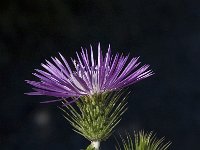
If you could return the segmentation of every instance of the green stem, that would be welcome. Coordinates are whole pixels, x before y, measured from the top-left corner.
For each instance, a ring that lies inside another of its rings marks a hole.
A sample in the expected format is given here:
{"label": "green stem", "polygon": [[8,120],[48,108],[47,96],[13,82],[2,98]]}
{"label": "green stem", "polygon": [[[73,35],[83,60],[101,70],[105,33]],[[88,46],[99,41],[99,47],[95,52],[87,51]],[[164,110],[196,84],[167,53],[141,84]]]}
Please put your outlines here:
{"label": "green stem", "polygon": [[95,150],[99,150],[100,148],[100,141],[92,141],[91,144],[94,149],[95,147]]}
{"label": "green stem", "polygon": [[100,141],[91,141],[91,143],[87,148],[86,150],[100,150]]}

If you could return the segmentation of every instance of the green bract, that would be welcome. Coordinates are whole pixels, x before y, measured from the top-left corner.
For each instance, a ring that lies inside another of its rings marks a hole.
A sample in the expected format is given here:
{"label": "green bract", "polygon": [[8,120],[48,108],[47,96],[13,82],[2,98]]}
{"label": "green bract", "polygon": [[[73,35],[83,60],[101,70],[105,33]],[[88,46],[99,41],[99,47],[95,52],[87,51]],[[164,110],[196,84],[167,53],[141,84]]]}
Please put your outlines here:
{"label": "green bract", "polygon": [[91,96],[84,96],[80,97],[80,99],[76,101],[76,105],[72,104],[65,104],[67,101],[62,102],[64,103],[66,108],[66,109],[60,108],[65,112],[64,116],[71,124],[74,128],[75,131],[83,136],[87,139],[91,141],[100,141],[105,140],[110,136],[112,132],[114,127],[120,122],[122,114],[127,110],[126,105],[127,104],[126,99],[127,95],[123,96],[123,92],[119,91],[118,92],[95,94]]}
{"label": "green bract", "polygon": [[127,133],[127,137],[125,139],[120,136],[122,141],[122,149],[119,143],[118,141],[118,146],[116,146],[116,150],[167,150],[171,143],[171,142],[164,143],[164,138],[158,139],[156,137],[152,132],[146,133],[144,131],[140,131],[139,133],[135,132],[134,137],[134,141],[132,138],[129,133],[128,135]]}

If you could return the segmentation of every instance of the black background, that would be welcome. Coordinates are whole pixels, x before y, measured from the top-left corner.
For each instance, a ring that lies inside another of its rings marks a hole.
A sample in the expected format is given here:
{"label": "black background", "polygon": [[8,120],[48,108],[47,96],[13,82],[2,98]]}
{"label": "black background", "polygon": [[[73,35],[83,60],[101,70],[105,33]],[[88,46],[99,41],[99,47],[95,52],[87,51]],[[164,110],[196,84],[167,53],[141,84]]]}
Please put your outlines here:
{"label": "black background", "polygon": [[[26,85],[24,79],[35,79],[31,74],[35,68],[41,68],[40,64],[52,56],[57,56],[60,51],[69,61],[71,57],[75,57],[75,51],[80,51],[81,46],[88,48],[91,43],[95,48],[100,41],[104,52],[105,53],[110,42],[113,53],[119,52],[130,53],[131,56],[141,56],[141,62],[150,64],[155,73],[155,75],[130,87],[133,93],[129,96],[128,103],[129,108],[116,130],[121,131],[125,130],[130,131],[144,129],[148,132],[152,130],[156,132],[158,137],[165,136],[168,140],[172,141],[171,149],[178,150],[190,150],[199,149],[200,129],[200,91],[199,84],[200,64],[199,60],[200,48],[200,5],[199,1],[185,0],[110,0],[97,0],[93,1],[87,0],[18,0],[12,1],[9,0],[0,2],[0,88],[0,149],[11,150],[54,150],[79,149],[84,148],[90,143],[82,137],[72,131],[70,126],[66,120],[62,117],[62,113],[57,107],[60,103],[52,104],[41,104],[38,102],[50,99],[46,97],[29,96],[22,94],[31,90],[30,86]],[[112,136],[108,141],[102,143],[102,149],[114,149],[115,140]]]}

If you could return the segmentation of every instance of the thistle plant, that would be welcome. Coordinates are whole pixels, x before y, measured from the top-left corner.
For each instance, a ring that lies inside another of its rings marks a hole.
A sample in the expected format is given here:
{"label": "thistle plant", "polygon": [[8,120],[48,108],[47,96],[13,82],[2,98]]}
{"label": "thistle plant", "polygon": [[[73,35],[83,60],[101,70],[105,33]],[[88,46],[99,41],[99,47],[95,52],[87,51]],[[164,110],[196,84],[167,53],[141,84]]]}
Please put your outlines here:
{"label": "thistle plant", "polygon": [[126,138],[122,138],[122,137],[120,134],[121,140],[121,145],[122,145],[121,147],[119,142],[118,141],[118,146],[116,146],[116,150],[167,150],[171,143],[172,142],[164,142],[164,137],[160,139],[157,139],[155,134],[152,133],[154,132],[145,133],[144,131],[140,131],[138,132],[134,132],[134,138],[132,138],[130,134],[127,133]]}
{"label": "thistle plant", "polygon": [[36,81],[26,80],[27,83],[33,86],[33,92],[25,93],[28,95],[42,95],[54,97],[56,99],[43,102],[44,103],[48,103],[60,101],[62,102],[62,106],[58,107],[63,111],[63,115],[72,126],[74,131],[88,139],[91,143],[87,148],[87,150],[100,150],[100,142],[104,141],[111,136],[116,126],[120,121],[124,113],[127,109],[127,100],[126,102],[127,93],[123,90],[129,86],[154,74],[149,68],[149,65],[144,65],[140,66],[139,57],[134,57],[129,60],[129,55],[125,56],[117,53],[116,55],[111,54],[110,44],[104,57],[99,43],[98,48],[97,62],[94,57],[92,45],[90,48],[90,52],[86,49],[82,49],[81,53],[76,52],[77,58],[75,59],[71,58],[73,64],[71,67],[64,57],[59,52],[60,58],[55,57],[51,57],[51,61],[46,60],[46,63],[42,63],[43,70],[35,69],[35,73],[32,74],[40,80]]}

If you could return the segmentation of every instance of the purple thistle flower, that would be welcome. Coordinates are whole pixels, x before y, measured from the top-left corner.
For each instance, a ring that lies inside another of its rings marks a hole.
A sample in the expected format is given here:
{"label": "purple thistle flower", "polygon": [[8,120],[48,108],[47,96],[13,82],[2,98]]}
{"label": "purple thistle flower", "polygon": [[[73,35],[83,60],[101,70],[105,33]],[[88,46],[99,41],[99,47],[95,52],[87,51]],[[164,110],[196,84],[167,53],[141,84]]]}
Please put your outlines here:
{"label": "purple thistle flower", "polygon": [[109,44],[108,50],[104,58],[99,43],[98,48],[98,63],[94,59],[92,46],[90,46],[90,55],[89,57],[87,49],[83,50],[83,48],[81,54],[77,53],[77,59],[71,59],[74,65],[74,69],[71,68],[64,57],[59,53],[61,59],[55,58],[52,57],[52,62],[46,60],[46,64],[41,64],[45,71],[37,69],[35,69],[37,73],[32,74],[40,79],[40,81],[34,81],[26,80],[27,83],[33,86],[34,92],[30,92],[25,94],[32,95],[44,95],[56,97],[59,99],[57,100],[47,101],[50,102],[59,101],[63,98],[76,97],[80,97],[80,96],[97,94],[105,92],[119,90],[137,82],[154,74],[150,69],[148,71],[149,65],[144,65],[138,69],[138,67],[141,63],[137,61],[139,57],[132,58],[128,63],[127,61],[129,56],[125,56],[117,54],[115,56],[111,54],[111,49]]}

